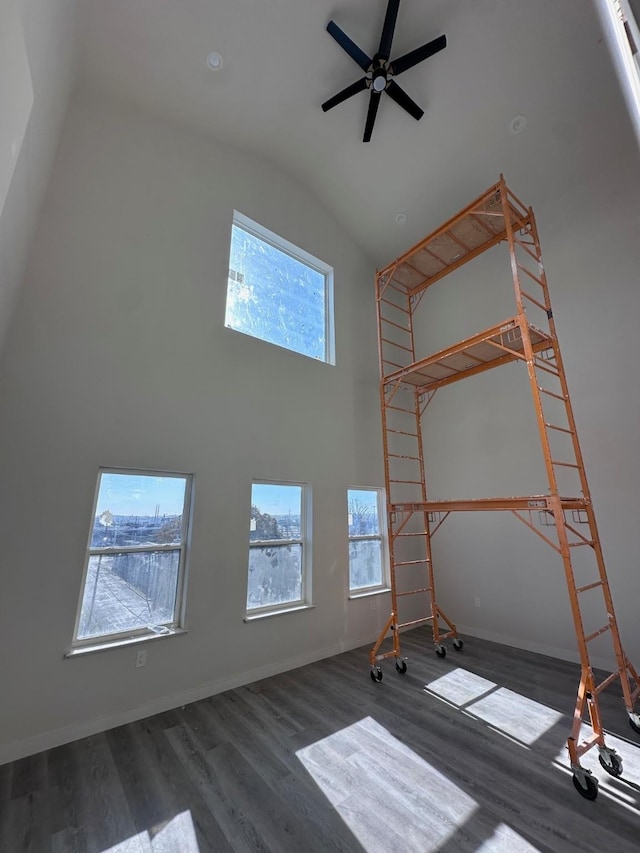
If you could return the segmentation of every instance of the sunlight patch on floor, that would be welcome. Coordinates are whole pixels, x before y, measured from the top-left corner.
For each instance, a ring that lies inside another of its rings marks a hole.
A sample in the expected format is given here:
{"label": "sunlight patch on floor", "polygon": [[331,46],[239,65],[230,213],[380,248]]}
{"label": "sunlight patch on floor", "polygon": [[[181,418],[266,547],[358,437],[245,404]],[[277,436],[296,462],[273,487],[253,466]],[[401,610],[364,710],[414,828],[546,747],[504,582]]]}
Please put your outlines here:
{"label": "sunlight patch on floor", "polygon": [[488,696],[467,706],[467,710],[475,716],[494,727],[527,745],[531,745],[561,720],[562,714],[544,705],[505,688],[499,688]]}
{"label": "sunlight patch on floor", "polygon": [[[442,843],[467,821],[478,807],[477,803],[440,772],[369,716],[354,724],[297,751],[296,755],[337,812],[367,852],[401,850],[405,853],[427,853],[438,850]],[[376,803],[374,814],[371,808],[371,803]]]}
{"label": "sunlight patch on floor", "polygon": [[457,668],[445,675],[425,685],[424,691],[448,702],[490,725],[495,729],[522,744],[529,746],[562,719],[562,714],[544,705],[505,688],[500,688],[494,683],[462,668]]}
{"label": "sunlight patch on floor", "polygon": [[102,853],[149,853],[153,850],[148,833],[145,831],[134,836],[132,836],[100,852]]}
{"label": "sunlight patch on floor", "polygon": [[488,839],[477,848],[476,853],[504,853],[504,851],[509,851],[509,853],[538,853],[538,848],[534,847],[517,833],[505,824],[500,824],[496,829],[492,837]]}
{"label": "sunlight patch on floor", "polygon": [[468,703],[493,690],[498,686],[494,683],[462,668],[457,668],[452,671],[425,685],[425,689],[429,691],[459,707]]}
{"label": "sunlight patch on floor", "polygon": [[190,811],[186,810],[167,821],[154,827],[150,832],[144,831],[102,851],[102,853],[178,853],[200,853],[195,829]]}

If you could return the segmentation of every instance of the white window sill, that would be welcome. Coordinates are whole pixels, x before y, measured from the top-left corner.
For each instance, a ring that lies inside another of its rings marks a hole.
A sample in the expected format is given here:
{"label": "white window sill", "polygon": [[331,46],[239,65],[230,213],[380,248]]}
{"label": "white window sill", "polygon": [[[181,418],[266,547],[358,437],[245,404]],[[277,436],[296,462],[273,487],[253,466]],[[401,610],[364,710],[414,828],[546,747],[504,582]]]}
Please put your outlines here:
{"label": "white window sill", "polygon": [[188,633],[188,629],[178,628],[169,628],[166,631],[104,641],[105,642],[96,642],[90,645],[79,646],[71,649],[63,655],[66,658],[72,658],[107,650],[117,648],[153,641],[164,639],[174,636],[181,635]]}
{"label": "white window sill", "polygon": [[358,592],[354,591],[348,595],[349,600],[356,600],[366,598],[383,594],[390,593],[391,591],[390,587],[384,587],[382,588],[378,588],[371,590],[366,590],[362,592]]}
{"label": "white window sill", "polygon": [[285,607],[274,610],[252,614],[246,614],[244,618],[244,622],[252,622],[275,616],[314,609],[316,605],[310,604],[303,604],[289,607]]}

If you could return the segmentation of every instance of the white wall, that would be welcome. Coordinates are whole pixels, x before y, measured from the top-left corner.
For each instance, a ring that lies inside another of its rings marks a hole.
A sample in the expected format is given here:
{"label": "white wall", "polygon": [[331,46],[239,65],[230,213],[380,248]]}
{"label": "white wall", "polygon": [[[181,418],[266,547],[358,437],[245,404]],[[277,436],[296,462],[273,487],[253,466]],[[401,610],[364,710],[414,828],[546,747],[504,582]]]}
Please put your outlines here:
{"label": "white wall", "polygon": [[75,26],[76,0],[10,0],[3,9],[1,17],[4,50],[0,50],[0,113],[2,117],[0,183],[0,347],[11,317],[26,264],[30,245],[36,231],[39,213],[49,180],[57,149],[59,136],[71,88],[76,59]]}
{"label": "white wall", "polygon": [[[4,582],[2,602],[4,662],[1,759],[6,759],[374,639],[389,613],[388,595],[362,601],[347,601],[346,487],[383,484],[372,266],[311,195],[268,164],[220,147],[210,140],[110,103],[78,99],[72,104],[25,282],[0,369],[0,500],[0,529]],[[146,668],[134,668],[135,649],[123,648],[67,660],[78,598],[97,470],[99,465],[195,472],[195,493],[187,613],[188,634],[149,643]],[[230,231],[233,207],[335,267],[336,367],[325,365],[223,328]],[[313,493],[313,610],[244,623],[251,478],[307,481]]]}

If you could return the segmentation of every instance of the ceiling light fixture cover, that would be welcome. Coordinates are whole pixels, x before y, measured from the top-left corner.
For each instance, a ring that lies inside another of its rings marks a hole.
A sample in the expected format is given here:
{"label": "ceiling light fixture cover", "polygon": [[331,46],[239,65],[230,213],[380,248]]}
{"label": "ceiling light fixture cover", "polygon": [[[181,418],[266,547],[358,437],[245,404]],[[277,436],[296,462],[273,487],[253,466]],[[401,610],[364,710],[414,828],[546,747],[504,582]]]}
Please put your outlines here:
{"label": "ceiling light fixture cover", "polygon": [[214,51],[207,56],[206,63],[209,69],[213,70],[217,70],[222,67],[223,61],[221,55]]}
{"label": "ceiling light fixture cover", "polygon": [[521,133],[525,128],[527,124],[527,118],[523,115],[517,115],[512,121],[510,125],[510,131],[515,134]]}

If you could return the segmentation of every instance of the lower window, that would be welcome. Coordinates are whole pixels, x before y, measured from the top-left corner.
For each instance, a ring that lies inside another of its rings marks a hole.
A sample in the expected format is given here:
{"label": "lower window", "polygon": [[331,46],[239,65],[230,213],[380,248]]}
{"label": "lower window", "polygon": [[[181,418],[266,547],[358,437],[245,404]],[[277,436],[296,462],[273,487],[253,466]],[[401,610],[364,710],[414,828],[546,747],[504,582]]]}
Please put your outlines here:
{"label": "lower window", "polygon": [[90,645],[152,633],[163,633],[180,625],[184,586],[188,521],[191,492],[191,477],[187,475],[147,472],[100,470],[98,479],[79,608],[74,635],[74,646]]}
{"label": "lower window", "polygon": [[387,577],[382,518],[383,494],[381,489],[348,489],[349,570],[349,592],[362,592],[385,588],[387,584]]}
{"label": "lower window", "polygon": [[249,556],[246,610],[248,614],[268,613],[307,603],[310,584],[307,577],[307,558],[305,546],[305,486],[301,484],[254,482],[252,487],[249,540]]}

